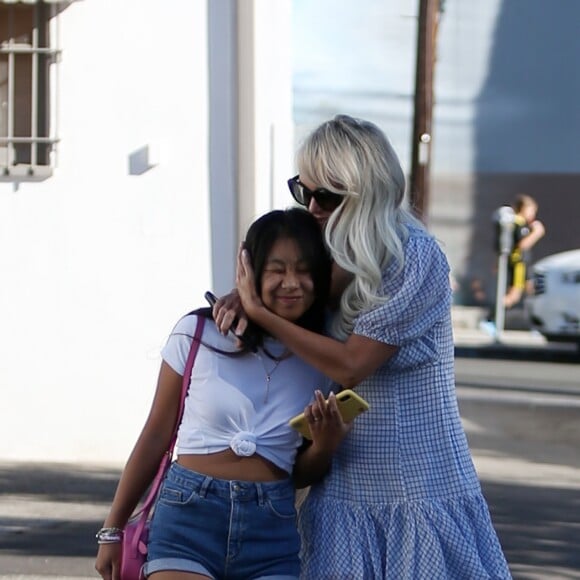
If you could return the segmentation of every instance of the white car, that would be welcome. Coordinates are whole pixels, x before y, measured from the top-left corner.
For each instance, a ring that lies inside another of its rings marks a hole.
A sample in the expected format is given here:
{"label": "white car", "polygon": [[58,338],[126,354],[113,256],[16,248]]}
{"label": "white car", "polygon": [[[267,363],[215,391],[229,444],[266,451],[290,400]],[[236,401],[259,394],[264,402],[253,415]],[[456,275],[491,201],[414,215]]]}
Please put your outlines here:
{"label": "white car", "polygon": [[537,330],[549,340],[577,342],[580,349],[580,249],[555,254],[540,260],[532,266],[533,282],[533,294],[526,299],[526,307],[532,329]]}

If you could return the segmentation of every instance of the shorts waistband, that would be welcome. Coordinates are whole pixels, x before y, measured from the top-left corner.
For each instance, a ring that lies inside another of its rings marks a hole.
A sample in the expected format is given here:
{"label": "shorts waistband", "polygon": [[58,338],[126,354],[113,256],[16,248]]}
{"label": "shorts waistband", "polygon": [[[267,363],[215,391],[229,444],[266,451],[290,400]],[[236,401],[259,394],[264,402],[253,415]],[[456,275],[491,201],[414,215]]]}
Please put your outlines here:
{"label": "shorts waistband", "polygon": [[173,462],[168,471],[166,479],[198,493],[202,498],[209,494],[219,497],[241,501],[257,501],[261,503],[267,499],[282,499],[294,496],[295,491],[291,478],[270,482],[255,482],[236,480],[222,480],[193,471],[184,467],[176,462]]}

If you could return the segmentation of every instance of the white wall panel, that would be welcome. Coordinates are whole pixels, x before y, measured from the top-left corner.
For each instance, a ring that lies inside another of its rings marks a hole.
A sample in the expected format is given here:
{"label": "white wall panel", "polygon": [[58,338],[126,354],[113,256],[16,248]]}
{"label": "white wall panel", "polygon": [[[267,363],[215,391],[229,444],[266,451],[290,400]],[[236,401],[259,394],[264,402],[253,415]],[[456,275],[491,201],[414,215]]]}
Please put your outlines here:
{"label": "white wall panel", "polygon": [[[63,50],[58,79],[60,143],[54,177],[39,183],[21,183],[15,192],[11,183],[0,183],[0,345],[3,354],[0,358],[0,459],[124,461],[145,418],[154,390],[160,360],[159,351],[178,316],[203,303],[203,293],[211,281],[209,235],[207,147],[207,39],[205,2],[178,0],[164,6],[156,0],[100,0],[75,3],[60,14],[60,42]],[[130,154],[146,146],[156,166],[136,176],[129,173]]]}

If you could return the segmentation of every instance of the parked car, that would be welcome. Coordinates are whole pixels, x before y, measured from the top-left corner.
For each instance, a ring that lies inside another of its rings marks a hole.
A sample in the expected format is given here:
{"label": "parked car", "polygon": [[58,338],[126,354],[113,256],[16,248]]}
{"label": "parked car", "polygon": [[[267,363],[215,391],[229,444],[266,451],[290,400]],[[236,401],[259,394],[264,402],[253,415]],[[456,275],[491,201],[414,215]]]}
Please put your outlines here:
{"label": "parked car", "polygon": [[526,306],[531,326],[551,341],[570,341],[577,342],[580,349],[580,249],[552,255],[538,261],[532,266],[533,282],[533,294],[526,299]]}

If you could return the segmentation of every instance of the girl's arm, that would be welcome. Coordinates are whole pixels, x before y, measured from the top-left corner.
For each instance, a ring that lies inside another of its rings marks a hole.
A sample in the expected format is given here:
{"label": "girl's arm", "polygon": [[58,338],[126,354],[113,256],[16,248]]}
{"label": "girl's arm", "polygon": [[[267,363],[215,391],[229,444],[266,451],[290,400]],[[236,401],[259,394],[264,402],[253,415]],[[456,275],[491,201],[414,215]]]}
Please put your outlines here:
{"label": "girl's arm", "polygon": [[237,286],[243,308],[250,319],[281,341],[296,354],[339,384],[346,388],[353,388],[370,375],[386,361],[396,353],[398,347],[353,334],[344,343],[307,330],[274,314],[264,306],[256,291],[252,268],[246,252],[242,250],[238,257]]}
{"label": "girl's arm", "polygon": [[292,476],[296,487],[300,489],[308,486],[322,479],[330,468],[333,455],[350,429],[350,424],[345,423],[342,419],[334,393],[330,393],[327,404],[321,392],[316,390],[314,402],[305,409],[304,414],[312,436],[312,442],[306,446],[298,453],[294,467]]}
{"label": "girl's arm", "polygon": [[117,488],[110,512],[105,521],[104,527],[117,527],[122,528],[126,523],[146,490],[152,481],[157,471],[160,462],[169,445],[177,417],[181,393],[182,377],[167,364],[163,361],[160,370],[156,392],[149,415],[124,469]]}
{"label": "girl's arm", "polygon": [[[160,462],[170,443],[178,413],[181,394],[182,377],[166,363],[162,362],[155,395],[149,415],[123,471],[108,515],[102,527],[123,529],[157,472]],[[116,578],[120,564],[121,552],[121,544],[104,544],[99,546],[95,567],[103,578]]]}

